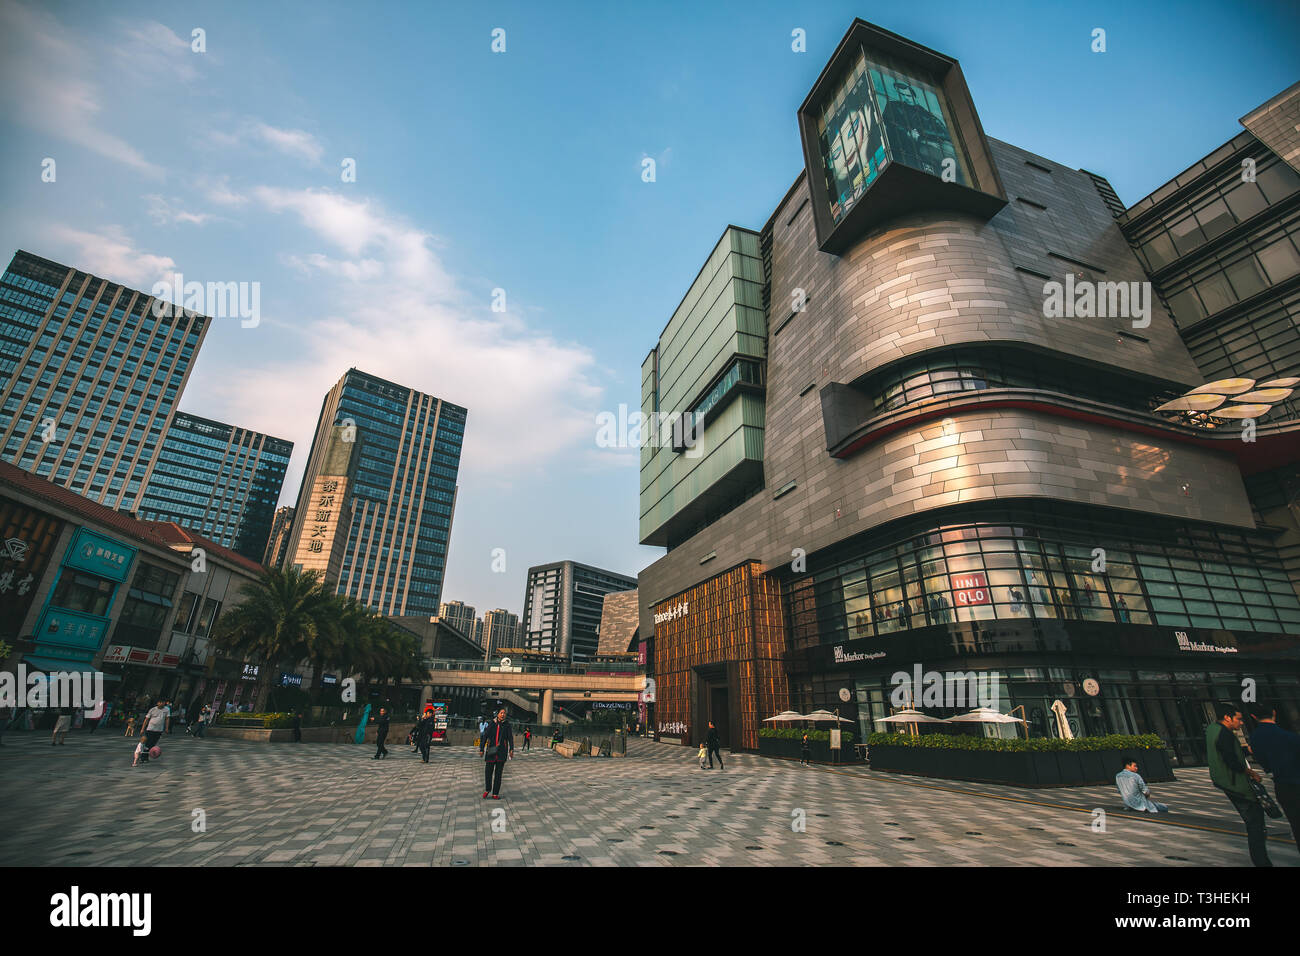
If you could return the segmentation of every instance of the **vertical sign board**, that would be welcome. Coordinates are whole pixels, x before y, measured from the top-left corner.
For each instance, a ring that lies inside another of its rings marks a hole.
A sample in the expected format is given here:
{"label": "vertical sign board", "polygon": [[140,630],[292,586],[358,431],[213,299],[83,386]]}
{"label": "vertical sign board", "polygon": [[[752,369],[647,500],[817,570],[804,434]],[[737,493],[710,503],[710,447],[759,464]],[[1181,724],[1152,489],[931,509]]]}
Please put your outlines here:
{"label": "vertical sign board", "polygon": [[63,521],[9,499],[0,499],[0,638],[14,638],[23,637],[19,630],[37,595],[37,590],[43,578],[63,528]]}
{"label": "vertical sign board", "polygon": [[[50,593],[34,634],[37,654],[59,659],[89,662],[98,651],[109,626],[109,617],[56,607],[52,600],[58,588],[58,581]],[[112,607],[116,594],[116,585],[126,581],[137,552],[135,548],[83,527],[77,531],[62,562],[58,580],[79,570],[114,583],[113,589],[109,594],[106,606]]]}

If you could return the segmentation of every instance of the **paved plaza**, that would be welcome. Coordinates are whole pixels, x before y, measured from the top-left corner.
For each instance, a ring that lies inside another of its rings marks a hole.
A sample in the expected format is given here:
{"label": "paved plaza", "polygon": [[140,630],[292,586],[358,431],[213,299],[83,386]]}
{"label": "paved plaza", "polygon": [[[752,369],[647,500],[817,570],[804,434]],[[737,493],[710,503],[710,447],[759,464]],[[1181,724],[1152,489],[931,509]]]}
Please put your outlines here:
{"label": "paved plaza", "polygon": [[[0,749],[0,864],[77,866],[304,865],[416,866],[493,865],[605,866],[834,865],[1249,866],[1244,830],[1227,801],[1210,786],[1204,769],[1178,770],[1179,782],[1153,786],[1159,798],[1180,811],[1160,821],[1119,813],[1113,787],[1036,790],[935,781],[852,768],[800,767],[797,763],[743,754],[726,756],[726,770],[701,771],[688,748],[633,739],[626,758],[565,760],[542,746],[508,763],[501,801],[482,800],[482,764],[472,747],[435,750],[427,766],[399,740],[385,761],[372,760],[372,747],[324,744],[267,744],[186,737],[179,732],[162,740],[163,758],[138,769],[129,766],[134,740],[107,733],[69,735],[66,746],[51,747],[46,734],[7,734]],[[1269,821],[1269,851],[1276,866],[1300,864],[1286,821]],[[1106,832],[1094,832],[1092,808],[1106,809]],[[206,832],[192,832],[197,809],[205,815]]]}

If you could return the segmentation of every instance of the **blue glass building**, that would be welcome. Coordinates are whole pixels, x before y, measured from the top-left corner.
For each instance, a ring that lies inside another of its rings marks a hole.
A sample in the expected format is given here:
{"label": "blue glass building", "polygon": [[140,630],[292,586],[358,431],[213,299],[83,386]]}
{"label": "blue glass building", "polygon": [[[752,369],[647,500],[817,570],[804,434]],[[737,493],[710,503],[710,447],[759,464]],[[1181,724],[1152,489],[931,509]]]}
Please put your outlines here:
{"label": "blue glass building", "polygon": [[294,444],[289,441],[178,411],[169,426],[139,509],[145,520],[171,521],[260,563],[265,552],[283,482]]}
{"label": "blue glass building", "polygon": [[[286,562],[295,563],[301,548],[309,551],[313,535],[333,534],[339,505],[347,504],[347,537],[335,589],[382,613],[392,615],[437,615],[440,603],[467,409],[351,368],[326,395],[298,499]],[[328,473],[327,452],[336,427],[343,428],[343,440],[359,444],[354,474],[347,483],[347,503],[312,500],[321,476]]]}
{"label": "blue glass building", "polygon": [[196,313],[174,308],[161,318],[152,314],[153,297],[20,250],[0,278],[0,458],[111,508],[136,511],[151,468],[161,449],[164,430],[187,380],[211,319]]}

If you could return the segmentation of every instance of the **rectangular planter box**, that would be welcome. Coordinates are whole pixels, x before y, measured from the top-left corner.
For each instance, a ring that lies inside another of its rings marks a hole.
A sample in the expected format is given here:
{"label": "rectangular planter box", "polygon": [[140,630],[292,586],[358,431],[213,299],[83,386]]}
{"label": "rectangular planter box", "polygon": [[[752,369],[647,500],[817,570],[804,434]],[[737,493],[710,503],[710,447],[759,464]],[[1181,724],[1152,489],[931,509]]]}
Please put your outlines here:
{"label": "rectangular planter box", "polygon": [[[797,760],[801,759],[802,748],[799,739],[763,737],[759,736],[759,755]],[[848,763],[857,761],[856,753],[851,743],[846,740],[837,760],[829,746],[829,741],[811,740],[810,744],[811,758],[816,763]]]}
{"label": "rectangular planter box", "polygon": [[1144,778],[1149,782],[1169,782],[1175,779],[1165,750],[1129,751],[975,751],[875,745],[869,749],[869,762],[871,769],[943,779],[1004,784],[1025,787],[1063,787],[1112,784],[1126,754],[1132,753],[1139,761]]}

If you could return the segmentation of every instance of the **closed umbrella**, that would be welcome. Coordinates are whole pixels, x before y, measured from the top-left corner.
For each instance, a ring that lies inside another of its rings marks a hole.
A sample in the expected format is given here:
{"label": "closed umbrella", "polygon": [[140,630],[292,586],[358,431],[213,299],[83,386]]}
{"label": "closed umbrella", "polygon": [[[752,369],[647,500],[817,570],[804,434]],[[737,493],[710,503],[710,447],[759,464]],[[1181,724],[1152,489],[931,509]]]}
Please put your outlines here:
{"label": "closed umbrella", "polygon": [[1051,708],[1056,720],[1059,736],[1063,739],[1073,739],[1073,734],[1066,719],[1067,707],[1059,698],[1052,703]]}

